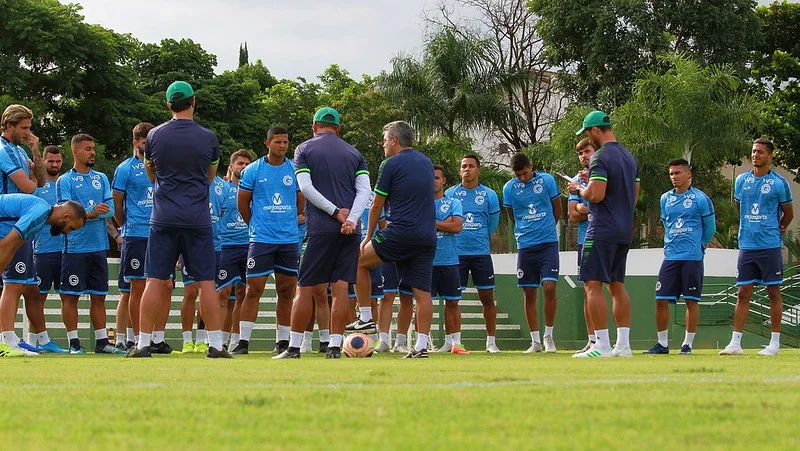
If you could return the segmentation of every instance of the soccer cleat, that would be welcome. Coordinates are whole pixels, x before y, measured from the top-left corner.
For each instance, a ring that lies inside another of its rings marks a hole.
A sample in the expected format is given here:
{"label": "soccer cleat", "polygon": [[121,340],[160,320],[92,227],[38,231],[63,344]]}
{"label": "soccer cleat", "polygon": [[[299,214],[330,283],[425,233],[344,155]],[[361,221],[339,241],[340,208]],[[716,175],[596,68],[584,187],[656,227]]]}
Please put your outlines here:
{"label": "soccer cleat", "polygon": [[326,353],[329,346],[329,342],[320,342],[319,347],[319,353]]}
{"label": "soccer cleat", "polygon": [[25,340],[20,340],[17,346],[23,350],[34,353],[38,354],[44,351],[40,348],[29,344],[24,341]]}
{"label": "soccer cleat", "polygon": [[137,345],[136,344],[134,341],[126,341],[125,346],[126,350],[129,350]]}
{"label": "soccer cleat", "polygon": [[126,356],[128,358],[149,358],[152,356],[151,351],[149,346],[145,346],[144,348],[140,349],[138,347],[134,347],[129,350]]}
{"label": "soccer cleat", "polygon": [[249,353],[249,341],[243,340],[239,340],[239,341],[232,351],[230,353],[233,355],[245,355]]}
{"label": "soccer cleat", "polygon": [[119,349],[118,349],[112,344],[109,343],[101,346],[96,346],[95,351],[96,354],[102,354],[123,355],[127,352]]}
{"label": "soccer cleat", "polygon": [[546,334],[543,338],[544,344],[544,348],[546,353],[556,353],[557,351],[555,343],[553,337]]}
{"label": "soccer cleat", "polygon": [[198,353],[207,353],[209,349],[209,345],[207,343],[203,342],[199,342],[195,344],[195,352]]}
{"label": "soccer cleat", "polygon": [[150,347],[152,354],[166,354],[166,355],[170,354],[174,351],[169,344],[165,341],[158,343],[152,343]]}
{"label": "soccer cleat", "polygon": [[300,353],[309,353],[313,352],[312,346],[310,342],[303,341],[299,349],[300,349]]}
{"label": "soccer cleat", "polygon": [[301,358],[301,348],[294,348],[290,347],[284,351],[280,354],[272,357],[273,360],[282,359],[297,359]]}
{"label": "soccer cleat", "polygon": [[610,358],[614,356],[613,350],[610,348],[604,349],[597,346],[595,343],[590,349],[585,352],[573,355],[573,358]]}
{"label": "soccer cleat", "polygon": [[428,354],[427,349],[423,349],[419,351],[413,350],[404,356],[403,359],[424,358],[429,358]]}
{"label": "soccer cleat", "polygon": [[492,354],[501,352],[497,346],[495,345],[497,344],[491,344],[493,345],[488,345],[486,348],[486,352]]}
{"label": "soccer cleat", "polygon": [[543,351],[542,344],[538,342],[533,342],[532,345],[523,353],[539,353]]}
{"label": "soccer cleat", "polygon": [[65,354],[69,353],[69,350],[60,347],[52,340],[45,344],[40,346],[44,353]]}
{"label": "soccer cleat", "polygon": [[277,355],[281,354],[282,353],[288,349],[289,345],[289,341],[287,340],[281,340],[277,342],[275,347],[272,352]]}
{"label": "soccer cleat", "polygon": [[633,355],[632,351],[630,347],[619,347],[615,345],[612,350],[612,355],[615,357],[632,357]]}
{"label": "soccer cleat", "polygon": [[341,357],[341,347],[329,346],[326,351],[326,359],[340,359]]}
{"label": "soccer cleat", "polygon": [[401,353],[406,354],[410,351],[409,350],[407,346],[402,344],[394,344],[396,345],[392,348],[391,352],[396,353]]}
{"label": "soccer cleat", "polygon": [[388,343],[381,341],[380,341],[376,344],[375,348],[375,352],[383,353],[388,352],[391,350],[391,349]]}
{"label": "soccer cleat", "polygon": [[195,348],[193,343],[189,342],[184,342],[181,353],[184,354],[190,354],[195,352]]}
{"label": "soccer cleat", "polygon": [[729,343],[724,349],[719,352],[719,355],[742,355],[743,351],[740,345],[732,344],[734,343]]}
{"label": "soccer cleat", "polygon": [[659,343],[656,343],[656,345],[652,347],[652,348],[648,350],[643,352],[643,354],[669,354],[669,348],[668,346],[664,346]]}
{"label": "soccer cleat", "polygon": [[206,358],[227,358],[229,359],[234,357],[227,351],[223,349],[221,350],[217,350],[217,349],[213,347],[209,347],[208,352],[207,350]]}
{"label": "soccer cleat", "polygon": [[84,355],[85,351],[82,347],[78,346],[70,346],[69,351],[70,355]]}
{"label": "soccer cleat", "polygon": [[364,321],[357,319],[357,320],[345,326],[345,331],[355,331],[365,333],[372,333],[376,332],[376,324],[374,320]]}
{"label": "soccer cleat", "polygon": [[767,345],[764,349],[757,353],[757,355],[766,356],[774,356],[778,355],[779,350],[776,348],[768,346]]}
{"label": "soccer cleat", "polygon": [[583,353],[589,350],[595,343],[595,342],[590,341],[580,350],[576,351],[573,355],[574,356],[578,354]]}
{"label": "soccer cleat", "polygon": [[431,339],[429,339],[427,344],[427,348],[426,348],[428,352],[437,352],[438,349],[436,348]]}
{"label": "soccer cleat", "polygon": [[5,343],[0,343],[0,357],[24,357],[25,355],[23,352],[15,350]]}
{"label": "soccer cleat", "polygon": [[470,352],[465,349],[463,345],[459,344],[460,345],[456,345],[452,346],[452,348],[450,352],[451,354],[464,355],[470,355]]}
{"label": "soccer cleat", "polygon": [[444,345],[435,352],[442,353],[448,353],[452,351],[453,347],[451,343],[447,343],[446,341],[445,345]]}
{"label": "soccer cleat", "polygon": [[692,347],[687,344],[683,344],[680,350],[680,355],[691,355],[692,353]]}

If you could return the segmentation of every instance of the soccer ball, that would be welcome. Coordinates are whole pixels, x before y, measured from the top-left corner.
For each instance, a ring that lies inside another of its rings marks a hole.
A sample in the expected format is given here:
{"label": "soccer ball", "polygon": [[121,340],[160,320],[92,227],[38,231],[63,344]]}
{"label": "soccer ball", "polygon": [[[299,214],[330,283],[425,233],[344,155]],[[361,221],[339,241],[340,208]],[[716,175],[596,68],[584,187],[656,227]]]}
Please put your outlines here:
{"label": "soccer ball", "polygon": [[374,343],[371,337],[362,333],[354,333],[347,336],[344,341],[343,352],[347,357],[352,358],[371,357],[374,352]]}

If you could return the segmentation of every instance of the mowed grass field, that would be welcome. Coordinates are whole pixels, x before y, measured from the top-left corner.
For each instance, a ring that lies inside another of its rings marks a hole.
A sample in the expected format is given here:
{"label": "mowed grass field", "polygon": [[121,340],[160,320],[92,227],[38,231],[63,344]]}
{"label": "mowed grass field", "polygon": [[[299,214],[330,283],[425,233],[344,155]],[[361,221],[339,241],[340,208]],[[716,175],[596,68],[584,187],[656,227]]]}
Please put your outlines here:
{"label": "mowed grass field", "polygon": [[0,449],[359,449],[646,449],[800,449],[797,407],[800,401],[800,350],[782,350],[779,357],[758,357],[755,349],[740,357],[719,357],[715,351],[698,351],[694,356],[636,356],[630,359],[577,360],[567,351],[552,355],[505,352],[497,356],[474,352],[472,356],[434,355],[428,360],[401,360],[397,354],[382,354],[369,359],[325,360],[321,354],[305,355],[299,360],[271,361],[271,354],[257,353],[228,360],[208,360],[199,355],[170,355],[138,360],[109,356],[44,356],[22,359],[0,359]]}

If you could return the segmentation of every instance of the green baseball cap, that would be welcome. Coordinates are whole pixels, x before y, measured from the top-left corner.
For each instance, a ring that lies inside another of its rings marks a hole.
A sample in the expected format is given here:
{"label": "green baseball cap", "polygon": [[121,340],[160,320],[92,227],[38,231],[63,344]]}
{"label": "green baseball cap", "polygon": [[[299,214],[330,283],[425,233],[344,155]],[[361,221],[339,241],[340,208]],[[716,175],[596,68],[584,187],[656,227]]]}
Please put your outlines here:
{"label": "green baseball cap", "polygon": [[166,100],[170,103],[182,100],[187,99],[194,96],[194,92],[192,86],[188,83],[184,81],[174,81],[168,88],[166,92]]}
{"label": "green baseball cap", "polygon": [[611,121],[608,115],[601,111],[595,110],[586,115],[583,120],[583,124],[581,129],[576,132],[576,135],[580,135],[584,133],[586,129],[593,127],[600,126],[611,126]]}
{"label": "green baseball cap", "polygon": [[326,123],[336,125],[341,125],[341,120],[338,111],[330,107],[323,107],[318,109],[314,115],[313,121],[317,123]]}

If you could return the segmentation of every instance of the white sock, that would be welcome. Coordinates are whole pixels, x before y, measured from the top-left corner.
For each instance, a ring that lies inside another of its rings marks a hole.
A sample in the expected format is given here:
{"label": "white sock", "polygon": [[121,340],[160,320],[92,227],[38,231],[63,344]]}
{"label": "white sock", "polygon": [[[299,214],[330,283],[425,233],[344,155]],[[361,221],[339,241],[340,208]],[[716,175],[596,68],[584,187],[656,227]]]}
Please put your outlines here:
{"label": "white sock", "polygon": [[595,334],[588,334],[588,338],[589,342],[593,343],[597,341],[597,338]]}
{"label": "white sock", "polygon": [[304,336],[304,334],[300,332],[295,332],[291,331],[290,333],[289,346],[291,348],[298,348],[301,346]]}
{"label": "white sock", "polygon": [[196,343],[203,343],[207,342],[208,336],[208,332],[204,329],[198,329],[196,333]]}
{"label": "white sock", "polygon": [[134,341],[134,335],[135,337],[134,329],[130,327],[129,326],[126,330],[126,336],[127,334],[126,341]]}
{"label": "white sock", "polygon": [[52,340],[50,338],[47,330],[46,330],[38,334],[37,333],[38,344],[43,345],[48,343]]}
{"label": "white sock", "polygon": [[541,343],[540,334],[539,330],[530,332],[531,339],[532,343]]}
{"label": "white sock", "polygon": [[184,345],[188,343],[189,344],[193,343],[192,338],[192,331],[185,331],[181,334],[183,334],[183,341]]}
{"label": "white sock", "polygon": [[427,348],[429,338],[428,334],[417,333],[417,341],[415,347],[415,351],[420,351]]}
{"label": "white sock", "polygon": [[162,343],[164,341],[165,333],[164,331],[153,331],[152,334],[151,338],[153,343],[156,344]]}
{"label": "white sock", "polygon": [[658,343],[665,347],[668,347],[668,330],[664,330],[662,331],[658,331],[657,333],[658,339]]}
{"label": "white sock", "polygon": [[319,341],[322,342],[330,342],[331,337],[329,329],[320,329],[319,332]]}
{"label": "white sock", "polygon": [[771,339],[769,344],[768,347],[772,349],[779,349],[780,347],[780,332],[772,332],[771,335]]}
{"label": "white sock", "polygon": [[359,317],[360,320],[365,322],[373,320],[372,315],[372,311],[371,307],[359,307],[360,316]]}
{"label": "white sock", "polygon": [[396,336],[395,346],[405,346],[407,341],[407,335],[398,333]]}
{"label": "white sock", "polygon": [[596,330],[595,332],[597,340],[596,343],[599,348],[606,350],[611,348],[610,342],[609,333],[608,329],[604,329],[602,330]]}
{"label": "white sock", "polygon": [[453,332],[455,333],[451,334],[453,347],[454,346],[461,345],[461,332]]}
{"label": "white sock", "polygon": [[449,334],[445,335],[445,346],[450,345],[452,345],[452,334]]}
{"label": "white sock", "polygon": [[140,338],[140,334],[136,335],[135,334],[134,340],[134,344],[138,346],[138,345]]}
{"label": "white sock", "polygon": [[98,329],[94,330],[95,338],[97,340],[107,339],[108,337],[106,328],[100,328],[102,329]]}
{"label": "white sock", "polygon": [[732,338],[730,344],[732,344],[741,347],[741,344],[742,332],[738,332],[734,331],[732,333]]}
{"label": "white sock", "polygon": [[682,345],[687,345],[692,348],[694,338],[695,338],[696,333],[691,333],[687,331],[685,335],[685,339]]}
{"label": "white sock", "polygon": [[230,340],[230,332],[223,332],[222,335],[222,343],[225,344],[229,342]]}
{"label": "white sock", "polygon": [[340,334],[331,334],[330,336],[329,347],[341,347],[343,336]]}
{"label": "white sock", "polygon": [[379,332],[379,341],[388,345],[391,346],[390,339],[390,334],[381,332],[380,334]]}
{"label": "white sock", "polygon": [[151,334],[142,332],[140,334],[139,342],[137,345],[137,349],[142,349],[150,345],[151,341]]}
{"label": "white sock", "polygon": [[496,345],[495,338],[495,336],[487,336],[486,341],[486,346],[488,347],[494,345]]}
{"label": "white sock", "polygon": [[277,341],[285,341],[290,339],[290,334],[291,330],[290,326],[277,325]]}
{"label": "white sock", "polygon": [[230,343],[232,346],[230,347],[237,345],[240,339],[240,334],[236,333],[232,333],[230,337]]}
{"label": "white sock", "polygon": [[30,332],[27,335],[27,343],[28,343],[33,346],[36,346],[37,342],[38,335],[34,333]]}
{"label": "white sock", "polygon": [[72,330],[74,331],[67,331],[67,336],[68,340],[78,339],[78,334],[77,330]]}
{"label": "white sock", "polygon": [[630,342],[629,337],[630,331],[630,327],[617,327],[617,336],[616,347],[622,349],[626,348],[630,348]]}
{"label": "white sock", "polygon": [[240,321],[240,332],[241,340],[250,342],[252,331],[254,326],[254,322],[246,321]]}
{"label": "white sock", "polygon": [[545,326],[545,331],[544,336],[548,336],[552,337],[553,335],[553,330],[554,326]]}
{"label": "white sock", "polygon": [[374,341],[372,342],[375,343],[378,341],[379,338],[379,335],[376,333],[372,333],[374,334],[370,334],[370,338]]}
{"label": "white sock", "polygon": [[14,330],[10,330],[12,331],[8,331],[2,332],[2,341],[6,344],[11,347],[13,347],[17,345],[17,338]]}
{"label": "white sock", "polygon": [[313,331],[305,331],[303,334],[302,344],[306,344],[307,342],[310,346],[313,341]]}
{"label": "white sock", "polygon": [[210,347],[214,348],[219,351],[222,351],[222,331],[218,330],[208,331],[209,345]]}

